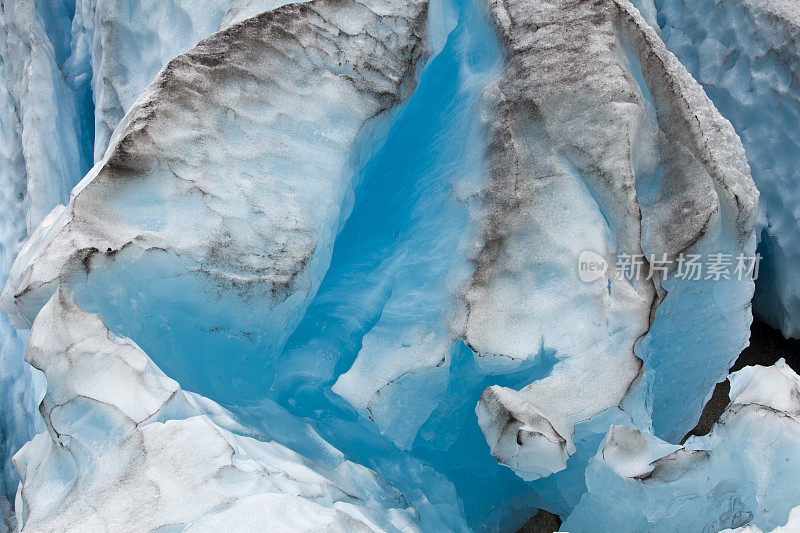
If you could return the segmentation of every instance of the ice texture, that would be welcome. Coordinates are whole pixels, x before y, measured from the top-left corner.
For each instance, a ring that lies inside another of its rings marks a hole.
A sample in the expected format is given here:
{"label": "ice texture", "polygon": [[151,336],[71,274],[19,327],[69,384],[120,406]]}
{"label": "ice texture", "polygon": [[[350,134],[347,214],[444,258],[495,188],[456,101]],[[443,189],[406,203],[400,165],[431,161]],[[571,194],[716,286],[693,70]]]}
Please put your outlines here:
{"label": "ice texture", "polygon": [[[12,262],[28,234],[55,205],[67,199],[69,190],[88,169],[87,154],[81,149],[83,137],[71,83],[58,70],[67,54],[69,34],[64,28],[69,26],[68,12],[57,2],[49,9],[40,11],[34,1],[5,2],[0,17],[0,124],[0,188],[0,282],[4,283]],[[0,453],[0,532],[14,527],[11,510],[18,481],[16,472],[10,462],[11,457],[26,441],[43,428],[35,412],[38,391],[35,378],[23,359],[24,333],[15,331],[4,315],[0,320]]]}
{"label": "ice texture", "polygon": [[145,87],[147,87],[166,63],[215,31],[231,3],[231,0],[144,0],[133,2],[126,0],[77,0],[74,7],[75,13],[72,22],[72,52],[69,68],[74,71],[72,75],[85,83],[90,82],[89,90],[94,104],[92,111],[94,119],[93,162],[102,159],[114,129]]}
{"label": "ice texture", "polygon": [[562,526],[566,531],[718,531],[751,525],[767,532],[787,524],[791,510],[796,507],[800,483],[800,377],[781,360],[771,367],[747,367],[731,375],[730,404],[708,436],[690,438],[682,445],[671,444],[624,426],[613,427],[586,471],[587,494]]}
{"label": "ice texture", "polygon": [[[0,304],[19,328],[33,327],[27,357],[49,380],[41,411],[49,433],[38,436],[15,457],[23,479],[15,510],[20,524],[31,530],[60,530],[66,525],[123,530],[130,523],[216,530],[268,523],[288,529],[515,530],[541,506],[581,524],[595,497],[622,477],[643,475],[651,462],[685,448],[673,444],[695,425],[705,401],[747,342],[753,282],[745,280],[681,280],[673,269],[666,279],[618,279],[618,254],[752,254],[757,194],[739,137],[652,28],[655,10],[648,2],[549,0],[316,0],[288,4],[280,0],[241,0],[226,4],[179,2],[79,2],[47,38],[64,46],[45,72],[62,59],[71,84],[62,113],[74,108],[84,178],[35,229],[12,267]],[[745,512],[712,527],[775,527],[795,502],[770,503],[771,520],[756,521]],[[578,277],[579,258],[588,250],[609,262],[607,273],[589,284]],[[50,167],[48,184],[66,185],[39,208],[42,217],[78,177]],[[729,478],[733,491],[744,491],[751,477]],[[608,445],[613,476],[595,453]],[[27,371],[19,360],[7,367],[14,378]],[[723,460],[708,475],[727,476]],[[673,495],[666,490],[653,505],[666,505]],[[15,429],[16,444],[35,433]]]}
{"label": "ice texture", "polygon": [[[800,530],[800,506],[794,508],[789,514],[788,522],[783,526],[779,526],[771,530],[771,533],[793,533]],[[719,533],[765,533],[757,526],[751,525],[747,525],[742,527],[734,529],[727,529]]]}
{"label": "ice texture", "polygon": [[732,122],[744,143],[754,180],[761,193],[760,214],[757,234],[760,240],[759,251],[763,256],[754,301],[754,310],[758,316],[791,337],[800,337],[800,279],[797,275],[797,265],[800,261],[800,243],[797,238],[800,224],[796,207],[798,201],[800,176],[800,14],[796,2],[775,0],[735,0],[723,2],[708,0],[655,0],[662,35],[667,45],[701,84],[724,116]]}
{"label": "ice texture", "polygon": [[181,390],[177,383],[163,374],[134,342],[111,334],[98,316],[82,312],[66,292],[58,290],[40,312],[31,330],[26,359],[47,376],[48,388],[40,409],[48,433],[38,435],[14,457],[22,479],[16,509],[19,527],[27,531],[102,530],[129,530],[134,523],[137,530],[150,531],[168,527],[187,531],[256,530],[268,525],[278,531],[399,531],[434,530],[444,527],[432,509],[415,510],[427,502],[409,502],[374,472],[344,459],[340,452],[327,445],[325,461],[313,462],[277,443],[241,435],[242,428],[219,405]]}
{"label": "ice texture", "polygon": [[289,3],[293,3],[286,0],[236,0],[228,8],[223,17],[218,29],[221,30],[264,12],[268,11]]}

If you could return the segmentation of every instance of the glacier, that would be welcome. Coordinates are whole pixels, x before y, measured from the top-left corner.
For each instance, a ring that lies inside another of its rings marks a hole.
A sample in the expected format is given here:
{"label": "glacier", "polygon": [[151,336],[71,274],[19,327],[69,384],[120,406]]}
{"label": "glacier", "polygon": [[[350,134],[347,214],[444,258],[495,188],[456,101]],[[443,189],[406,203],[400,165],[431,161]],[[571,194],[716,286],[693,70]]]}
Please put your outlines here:
{"label": "glacier", "polygon": [[[680,24],[697,24],[720,7],[704,1],[688,16],[679,0],[486,0],[247,0],[227,1],[19,0],[2,10],[0,125],[7,141],[1,171],[4,186],[2,308],[11,320],[0,324],[0,448],[4,465],[1,530],[252,530],[515,531],[541,508],[560,515],[568,531],[781,530],[795,522],[798,376],[784,363],[727,373],[748,342],[753,309],[791,336],[791,147],[769,148],[775,126],[749,129],[765,96],[730,103],[690,58],[697,43],[679,33]],[[757,247],[767,257],[755,285],[750,276],[685,279],[678,265],[684,256],[753,256]],[[710,435],[686,439],[719,382],[731,380],[731,403]],[[779,105],[791,110],[794,83],[778,73],[735,84],[769,92],[782,80]],[[780,55],[789,47],[784,12],[777,30],[746,26]],[[717,26],[727,47],[749,42],[743,34],[730,33],[736,13]],[[779,111],[757,118],[783,117],[781,134],[791,139],[799,117]],[[619,258],[644,256],[642,276],[628,277]],[[586,256],[604,266],[589,282],[577,271]],[[775,178],[770,153],[783,156]]]}

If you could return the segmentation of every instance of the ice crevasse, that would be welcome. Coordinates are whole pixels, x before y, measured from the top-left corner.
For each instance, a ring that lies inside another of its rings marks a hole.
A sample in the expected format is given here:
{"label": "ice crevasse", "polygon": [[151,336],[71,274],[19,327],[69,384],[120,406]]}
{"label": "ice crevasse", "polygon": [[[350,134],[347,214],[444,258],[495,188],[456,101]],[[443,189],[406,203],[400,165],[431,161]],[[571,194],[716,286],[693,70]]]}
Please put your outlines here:
{"label": "ice crevasse", "polygon": [[[60,68],[83,61],[58,110],[75,108],[75,148],[56,142],[75,171],[48,167],[63,185],[87,171],[65,205],[57,205],[32,231],[9,273],[0,304],[18,328],[31,328],[25,359],[48,380],[38,415],[17,411],[32,428],[13,442],[22,443],[43,427],[13,458],[20,477],[13,519],[21,530],[110,529],[173,527],[183,529],[257,528],[266,523],[288,530],[514,530],[539,507],[556,512],[578,529],[604,513],[635,531],[655,525],[673,531],[686,517],[658,513],[679,490],[704,492],[694,478],[719,479],[719,498],[696,498],[706,529],[783,527],[795,502],[778,498],[766,505],[753,493],[791,491],[791,476],[764,481],[763,442],[742,435],[793,430],[785,416],[766,417],[776,409],[792,412],[798,378],[784,365],[736,373],[729,409],[712,435],[674,445],[694,426],[712,391],[747,343],[751,318],[752,279],[685,280],[675,271],[633,279],[619,275],[619,255],[754,254],[758,195],[740,139],[651,25],[659,8],[638,10],[627,0],[387,1],[313,0],[299,3],[252,1],[196,9],[178,2],[136,6],[180,23],[126,30],[119,10],[80,3],[63,18],[73,17]],[[590,283],[578,277],[579,257],[588,251],[605,261],[608,270]],[[646,518],[617,516],[603,498],[642,502]],[[753,467],[726,472],[738,454],[752,453]],[[754,395],[772,407],[743,409]],[[784,456],[796,460],[789,435]]]}

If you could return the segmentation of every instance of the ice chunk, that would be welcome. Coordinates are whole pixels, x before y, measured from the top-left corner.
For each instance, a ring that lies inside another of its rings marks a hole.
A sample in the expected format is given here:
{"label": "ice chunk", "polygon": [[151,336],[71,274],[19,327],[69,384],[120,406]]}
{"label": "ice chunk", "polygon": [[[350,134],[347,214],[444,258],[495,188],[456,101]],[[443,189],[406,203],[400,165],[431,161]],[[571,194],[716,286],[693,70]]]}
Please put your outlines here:
{"label": "ice chunk", "polygon": [[789,513],[798,504],[797,497],[800,485],[800,379],[782,360],[771,367],[748,367],[731,375],[730,404],[709,435],[702,437],[690,437],[683,446],[670,445],[656,438],[622,426],[613,427],[586,472],[587,493],[562,527],[569,531],[672,531],[676,530],[715,531],[753,525],[748,531],[770,531],[785,525],[789,519],[796,521],[798,512]]}
{"label": "ice chunk", "polygon": [[763,256],[753,308],[758,316],[791,337],[800,337],[800,281],[795,272],[800,262],[799,219],[796,207],[800,191],[800,69],[800,12],[792,2],[777,0],[737,0],[722,2],[707,0],[655,0],[664,41],[706,90],[723,115],[731,121],[742,139],[752,171],[753,178],[761,193],[759,225],[756,232],[760,240],[759,251]]}
{"label": "ice chunk", "polygon": [[[100,313],[113,330],[135,339],[172,376],[236,410],[253,425],[299,448],[314,442],[291,418],[298,413],[318,428],[323,438],[361,462],[367,462],[395,487],[452,515],[446,529],[461,529],[463,513],[474,526],[522,523],[537,502],[532,490],[486,454],[473,409],[487,376],[474,370],[473,354],[457,343],[436,343],[459,358],[451,375],[438,357],[418,351],[434,371],[437,387],[421,387],[412,372],[394,381],[396,366],[384,365],[364,380],[377,401],[375,421],[359,418],[349,403],[330,391],[336,379],[346,372],[360,347],[401,346],[405,342],[431,339],[417,325],[446,336],[453,287],[469,272],[463,252],[469,182],[480,166],[483,142],[477,96],[501,63],[495,33],[476,4],[432,6],[430,28],[423,4],[314,2],[283,7],[230,26],[169,65],[117,131],[114,147],[77,188],[71,205],[51,213],[18,260],[25,288],[14,287],[20,324],[33,317],[58,281],[75,287],[81,306]],[[427,51],[424,35],[432,35],[431,46],[448,45],[427,72],[427,89],[388,117],[370,118],[408,96]],[[490,382],[516,385],[531,375],[523,370],[512,379],[500,377]],[[336,238],[337,258],[330,258],[333,239],[353,205],[353,214]],[[442,283],[452,267],[455,283]],[[383,308],[389,284],[393,302]],[[368,331],[376,343],[361,342]],[[353,182],[362,196],[353,199]],[[383,356],[379,348],[363,354]],[[223,242],[214,242],[217,227]],[[371,329],[380,316],[386,322]]]}
{"label": "ice chunk", "polygon": [[[145,341],[147,346],[172,346],[187,355],[171,359],[195,373],[183,383],[201,390],[211,369],[227,366],[223,353],[240,348],[244,359],[251,353],[253,365],[262,363],[262,350],[278,350],[294,328],[318,286],[330,260],[333,239],[351,201],[358,134],[367,134],[366,122],[398,102],[414,86],[416,62],[426,54],[423,41],[425,4],[421,2],[383,7],[379,14],[361,3],[319,3],[286,5],[215,34],[191,51],[173,60],[139,99],[116,132],[108,153],[75,189],[70,204],[39,227],[19,256],[5,291],[6,307],[21,327],[28,323],[59,282],[87,285],[80,295],[88,309],[102,311],[110,324]],[[393,32],[396,36],[376,55],[380,32]],[[220,391],[236,394],[227,383],[216,383]],[[158,290],[152,284],[168,283],[172,290]],[[187,300],[175,301],[176,292]],[[390,13],[389,27],[382,22]],[[243,376],[251,372],[242,364]]]}
{"label": "ice chunk", "polygon": [[[425,526],[417,509],[373,471],[333,455],[326,465],[312,462],[281,445],[243,436],[214,422],[193,397],[184,393],[176,382],[165,376],[131,340],[114,336],[97,316],[82,312],[63,289],[58,291],[40,312],[32,328],[26,359],[45,373],[49,389],[40,409],[49,433],[38,435],[14,457],[22,479],[17,502],[17,521],[24,530],[57,531],[74,528],[121,530],[136,524],[136,529],[183,528],[194,531],[214,531],[220,527],[253,530],[270,523],[282,531],[329,529],[353,531],[413,531]],[[223,409],[204,399],[201,404],[219,414]],[[426,527],[440,527],[434,521]]]}
{"label": "ice chunk", "polygon": [[[751,279],[715,283],[679,279],[674,265],[665,281],[644,276],[622,277],[616,258],[622,255],[679,258],[680,254],[753,254],[753,227],[757,197],[739,140],[702,91],[628,1],[582,3],[519,1],[491,2],[492,17],[508,48],[508,69],[488,94],[493,114],[488,152],[489,173],[485,196],[486,211],[475,273],[465,295],[464,338],[487,365],[514,365],[536,356],[540,346],[553,350],[558,361],[548,376],[517,391],[492,386],[483,395],[476,411],[493,454],[525,479],[533,480],[564,469],[577,448],[573,438],[575,426],[611,409],[629,409],[623,400],[629,394],[638,396],[630,404],[648,406],[658,435],[680,436],[694,425],[711,391],[746,343],[750,318],[748,303],[753,291]],[[587,249],[608,267],[599,279],[587,284],[578,277],[578,260]],[[650,417],[635,411],[628,413],[646,428]]]}

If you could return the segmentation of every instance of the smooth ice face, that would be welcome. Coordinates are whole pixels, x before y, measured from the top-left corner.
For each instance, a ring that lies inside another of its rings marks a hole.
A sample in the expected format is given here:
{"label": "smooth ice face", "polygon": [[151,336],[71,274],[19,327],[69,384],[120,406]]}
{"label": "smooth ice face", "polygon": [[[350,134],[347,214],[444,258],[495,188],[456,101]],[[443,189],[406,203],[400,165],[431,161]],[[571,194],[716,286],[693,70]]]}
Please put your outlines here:
{"label": "smooth ice face", "polygon": [[69,191],[91,166],[91,153],[85,146],[87,139],[91,138],[91,126],[84,121],[83,99],[78,81],[70,73],[67,65],[70,57],[70,18],[66,7],[57,2],[48,9],[38,10],[35,1],[22,0],[4,5],[2,19],[3,37],[0,41],[5,87],[9,98],[3,119],[4,141],[4,164],[1,172],[16,185],[13,197],[18,209],[24,210],[28,233],[32,231],[54,206],[68,199]]}
{"label": "smooth ice face", "polygon": [[800,262],[799,219],[796,207],[800,191],[800,74],[800,14],[795,3],[777,0],[738,0],[723,2],[707,0],[655,0],[662,37],[667,45],[701,84],[722,114],[733,123],[745,146],[753,178],[761,193],[759,222],[757,233],[760,240],[759,251],[763,256],[753,305],[758,316],[783,332],[785,336],[800,337],[800,279],[797,275],[797,266]]}
{"label": "smooth ice face", "polygon": [[188,531],[253,530],[269,524],[278,530],[409,531],[459,528],[459,524],[443,523],[427,502],[411,502],[374,472],[344,459],[341,453],[317,437],[317,445],[325,455],[322,462],[311,461],[281,445],[247,437],[224,409],[204,398],[183,392],[175,381],[165,376],[131,340],[113,335],[97,316],[85,313],[60,289],[39,313],[31,331],[26,359],[46,375],[49,387],[40,410],[49,432],[35,436],[14,458],[22,479],[16,507],[19,528],[38,531],[62,531],[74,528],[94,530],[135,528],[150,531],[166,527]]}
{"label": "smooth ice face", "polygon": [[[678,279],[674,268],[667,279],[619,279],[616,257],[622,254],[677,258],[680,254],[753,253],[756,194],[738,138],[699,88],[629,2],[581,3],[508,1],[491,3],[491,15],[509,50],[508,69],[487,94],[494,113],[488,147],[487,213],[475,274],[466,292],[465,341],[482,357],[484,365],[510,365],[536,355],[537,347],[553,350],[558,361],[547,376],[518,391],[493,386],[484,392],[476,412],[494,456],[529,481],[567,468],[567,460],[576,450],[574,427],[608,410],[630,410],[623,399],[633,394],[635,406],[647,405],[657,433],[677,439],[694,425],[707,399],[747,341],[753,281],[746,279],[719,284]],[[576,271],[582,251],[592,250],[610,266],[594,283],[582,283]],[[634,409],[627,414],[646,427],[650,422]],[[674,378],[691,365],[691,375]]]}
{"label": "smooth ice face", "polygon": [[689,438],[683,446],[673,445],[624,426],[614,426],[586,471],[587,493],[562,527],[569,531],[716,531],[750,525],[755,527],[744,531],[770,531],[798,518],[790,516],[800,485],[800,378],[781,360],[772,367],[748,367],[731,375],[731,402],[709,436]]}
{"label": "smooth ice face", "polygon": [[[12,530],[13,502],[18,480],[10,460],[13,454],[36,433],[33,426],[35,409],[30,372],[22,358],[24,347],[24,336],[12,328],[6,316],[1,316],[0,321],[0,404],[4,407],[0,412],[0,530]],[[24,183],[18,183],[11,168],[15,160],[20,161],[19,146],[11,142],[16,133],[12,125],[15,119],[11,99],[5,83],[0,83],[0,125],[2,138],[6,140],[0,153],[0,188],[7,193],[0,196],[0,209],[4,215],[0,220],[0,241],[5,245],[0,247],[0,272],[8,272],[14,257],[21,246],[21,238],[26,232],[24,212],[17,204],[17,198],[24,189]],[[5,73],[3,68],[0,72],[0,79],[5,80]]]}

